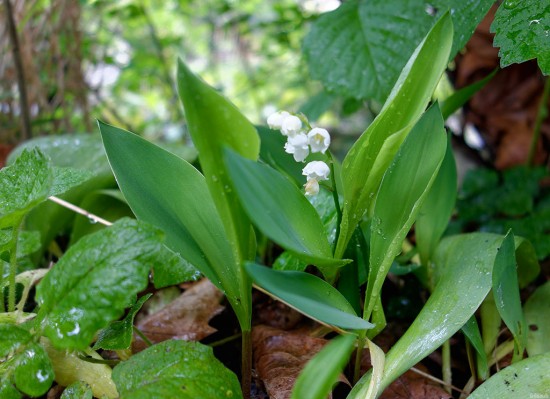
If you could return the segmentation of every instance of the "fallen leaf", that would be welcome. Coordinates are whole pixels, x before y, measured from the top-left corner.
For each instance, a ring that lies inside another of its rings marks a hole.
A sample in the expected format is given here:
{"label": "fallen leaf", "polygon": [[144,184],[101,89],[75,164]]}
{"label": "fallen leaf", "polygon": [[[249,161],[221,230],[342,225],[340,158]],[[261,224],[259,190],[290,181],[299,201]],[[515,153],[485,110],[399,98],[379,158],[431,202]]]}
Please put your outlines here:
{"label": "fallen leaf", "polygon": [[[158,343],[170,339],[177,339],[191,341],[198,341],[217,331],[207,323],[225,308],[219,304],[224,295],[208,279],[202,279],[189,288],[180,296],[157,312],[147,316],[138,322],[137,327],[151,342]],[[146,346],[142,339],[136,336],[132,348],[135,352],[143,350]]]}
{"label": "fallen leaf", "polygon": [[[254,326],[252,333],[252,338],[256,373],[263,382],[270,399],[286,399],[290,398],[293,386],[299,374],[305,365],[313,356],[319,352],[328,341],[324,339],[312,337],[303,333],[284,331],[264,325]],[[340,381],[349,385],[345,377],[341,376]]]}
{"label": "fallen leaf", "polygon": [[[384,391],[379,398],[382,399],[452,399],[453,397],[441,387],[438,383],[423,376],[414,371],[410,370],[401,376],[387,388]],[[427,369],[423,366],[419,364],[414,366],[422,371],[427,372]]]}
{"label": "fallen leaf", "polygon": [[291,308],[285,304],[279,301],[274,299],[267,295],[258,291],[254,291],[253,298],[253,313],[255,317],[257,317],[259,323],[283,330],[292,330],[303,318],[302,314]]}

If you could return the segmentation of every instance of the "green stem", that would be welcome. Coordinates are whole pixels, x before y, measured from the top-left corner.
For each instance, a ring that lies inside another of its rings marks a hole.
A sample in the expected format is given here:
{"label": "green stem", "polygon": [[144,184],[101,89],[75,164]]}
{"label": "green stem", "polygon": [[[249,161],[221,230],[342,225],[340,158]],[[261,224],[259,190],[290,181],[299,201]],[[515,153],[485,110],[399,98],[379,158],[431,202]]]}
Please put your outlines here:
{"label": "green stem", "polygon": [[534,127],[533,134],[529,151],[527,161],[527,166],[533,166],[535,156],[538,142],[540,137],[542,124],[548,115],[548,105],[547,107],[550,91],[550,79],[546,76],[541,102],[539,106],[538,112]]}
{"label": "green stem", "polygon": [[19,232],[21,224],[20,220],[13,228],[11,242],[12,247],[10,253],[10,260],[9,283],[8,306],[8,312],[15,312],[16,288],[17,260],[17,251]]}
{"label": "green stem", "polygon": [[446,383],[445,388],[450,394],[451,391],[450,387],[452,384],[452,377],[451,362],[450,341],[448,340],[443,343],[442,349],[442,373],[443,381]]}
{"label": "green stem", "polygon": [[217,347],[223,345],[227,343],[235,340],[242,336],[242,333],[240,332],[238,333],[237,333],[219,340],[208,344],[208,346],[213,347]]}
{"label": "green stem", "polygon": [[153,344],[144,333],[135,326],[133,326],[133,329],[136,334],[143,340],[148,347],[154,346],[153,345]]}
{"label": "green stem", "polygon": [[355,385],[359,380],[361,376],[361,364],[362,354],[364,347],[366,343],[366,332],[362,331],[358,337],[357,343],[357,347],[355,359],[354,370],[353,381],[353,385]]}
{"label": "green stem", "polygon": [[340,233],[340,225],[342,221],[342,212],[339,201],[335,175],[334,161],[332,156],[330,152],[327,152],[328,160],[329,160],[330,176],[332,187],[332,194],[335,207],[337,215],[337,219],[335,236],[335,240],[333,244],[333,254],[335,253],[337,246],[338,240]]}
{"label": "green stem", "polygon": [[241,379],[241,386],[244,399],[250,399],[251,388],[252,368],[252,351],[251,330],[242,330],[242,356]]}

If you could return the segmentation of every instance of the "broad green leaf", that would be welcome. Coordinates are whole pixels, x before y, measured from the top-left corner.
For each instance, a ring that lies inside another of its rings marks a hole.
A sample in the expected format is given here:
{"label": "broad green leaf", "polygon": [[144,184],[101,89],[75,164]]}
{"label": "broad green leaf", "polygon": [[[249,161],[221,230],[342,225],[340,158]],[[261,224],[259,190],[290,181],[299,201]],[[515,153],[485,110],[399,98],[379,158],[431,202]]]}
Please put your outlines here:
{"label": "broad green leaf", "polygon": [[[411,326],[387,354],[382,385],[382,390],[408,369],[435,350],[467,323],[492,288],[492,270],[496,255],[503,239],[500,235],[485,233],[473,233],[443,238],[434,256],[436,282],[434,291]],[[349,399],[359,398],[358,393],[370,380],[370,373],[365,375],[350,393]],[[516,246],[529,245],[524,241],[516,240]],[[519,263],[519,268],[525,266]]]}
{"label": "broad green leaf", "polygon": [[163,244],[161,249],[154,260],[153,269],[153,280],[155,288],[161,288],[178,284],[182,282],[194,281],[199,279],[201,277],[201,273],[186,260],[182,258],[179,254],[174,252]]}
{"label": "broad green leaf", "polygon": [[550,302],[550,281],[538,287],[525,303],[524,308],[526,323],[528,327],[527,338],[527,351],[530,357],[550,351],[550,340],[547,338],[550,337],[550,306],[548,306]]}
{"label": "broad green leaf", "polygon": [[495,76],[498,71],[498,67],[486,77],[476,82],[457,91],[443,101],[441,103],[441,110],[444,120],[445,120],[458,110],[465,104]]}
{"label": "broad green leaf", "polygon": [[15,325],[10,325],[4,324],[0,326],[0,358],[6,358],[5,367],[5,376],[7,377],[11,375],[18,390],[30,396],[36,397],[45,394],[53,382],[54,374],[51,363],[44,349],[39,345],[33,342],[31,334],[27,331]]}
{"label": "broad green leaf", "polygon": [[23,396],[21,394],[13,385],[8,379],[0,379],[0,396],[4,399],[19,399]]}
{"label": "broad green leaf", "polygon": [[477,355],[476,357],[477,361],[476,364],[478,377],[484,380],[489,376],[489,369],[488,364],[487,355],[485,351],[478,324],[474,315],[466,323],[462,328],[462,331],[475,350]]}
{"label": "broad green leaf", "polygon": [[144,304],[153,294],[149,293],[141,297],[130,309],[123,320],[113,322],[104,329],[99,332],[97,340],[92,349],[120,350],[127,349],[132,345],[134,318]]}
{"label": "broad green leaf", "polygon": [[93,176],[91,172],[84,170],[77,169],[71,168],[63,168],[53,167],[53,183],[49,193],[50,196],[56,196],[64,193],[68,191],[72,188],[78,186]]}
{"label": "broad green leaf", "polygon": [[545,75],[550,75],[550,3],[546,0],[505,0],[498,9],[491,27],[491,32],[495,32],[494,47],[500,47],[499,55],[502,68],[514,63],[519,63],[536,58],[540,68]]}
{"label": "broad green leaf", "polygon": [[137,217],[161,228],[167,234],[166,245],[198,269],[226,294],[241,322],[246,322],[249,312],[248,288],[240,285],[239,277],[240,269],[235,260],[221,220],[218,214],[204,178],[194,167],[182,159],[131,133],[100,122],[100,128],[108,157],[122,192]]}
{"label": "broad green leaf", "polygon": [[451,137],[448,135],[446,152],[438,174],[420,210],[415,226],[415,234],[417,246],[422,264],[426,265],[436,248],[448,224],[450,218],[454,209],[457,193],[457,173],[455,161],[451,145]]}
{"label": "broad green leaf", "polygon": [[385,175],[381,183],[374,207],[371,228],[369,267],[369,274],[365,299],[365,316],[369,317],[379,295],[384,281],[395,258],[402,251],[402,243],[415,220],[419,212],[423,202],[436,178],[446,150],[446,137],[440,112],[437,105],[430,108],[412,129]]}
{"label": "broad green leaf", "polygon": [[84,349],[92,340],[97,331],[122,315],[125,308],[131,304],[132,297],[147,286],[152,257],[158,252],[161,245],[161,233],[147,224],[124,218],[109,228],[87,236],[71,247],[36,288],[36,298],[40,308],[38,316],[45,334],[57,347]]}
{"label": "broad green leaf", "polygon": [[114,368],[113,377],[120,395],[120,399],[144,399],[167,398],[195,399],[199,398],[218,399],[237,399],[242,398],[239,382],[234,374],[215,358],[211,348],[196,342],[190,342],[175,340],[169,340],[153,346],[133,356],[127,361],[121,363]]}
{"label": "broad green leaf", "polygon": [[291,178],[294,183],[299,186],[303,185],[305,182],[305,178],[302,174],[303,166],[295,161],[292,155],[285,152],[284,147],[287,138],[277,131],[269,129],[260,125],[257,129],[261,140],[260,154],[260,158],[267,164]]}
{"label": "broad green leaf", "polygon": [[245,267],[255,283],[264,291],[280,300],[293,308],[322,323],[343,329],[362,330],[373,328],[372,324],[358,317],[353,308],[340,292],[323,280],[308,273],[293,271],[278,271],[252,263],[247,263]]}
{"label": "broad green leaf", "polygon": [[506,399],[529,398],[544,398],[549,396],[550,378],[548,371],[550,368],[550,353],[546,353],[539,355],[530,357],[507,367],[494,375],[474,391],[469,397],[469,399],[480,399],[493,398]]}
{"label": "broad green leaf", "polygon": [[314,23],[304,42],[304,50],[312,77],[321,80],[327,89],[348,97],[375,99],[380,102],[384,101],[413,51],[436,20],[444,12],[449,8],[456,32],[450,53],[446,55],[445,63],[457,53],[466,43],[492,4],[493,0],[477,0],[466,2],[459,0],[432,0],[421,1],[395,0],[391,2],[380,0],[344,1],[339,8],[323,15]]}
{"label": "broad green leaf", "polygon": [[380,113],[373,122],[355,143],[344,160],[342,166],[343,192],[344,198],[342,222],[335,256],[340,257],[343,253],[355,228],[374,199],[383,175],[406,136],[423,112],[442,74],[446,67],[452,42],[453,28],[450,16],[447,12],[435,25],[418,47],[401,73],[398,81]]}
{"label": "broad green leaf", "polygon": [[229,150],[225,154],[228,173],[232,180],[232,185],[236,191],[247,214],[261,232],[281,246],[303,260],[318,266],[341,266],[347,262],[340,259],[333,259],[331,249],[322,222],[314,207],[309,202],[302,191],[295,186],[290,180],[269,166],[246,159]]}
{"label": "broad green leaf", "polygon": [[291,253],[291,252],[285,251],[279,255],[272,264],[272,268],[275,270],[284,270],[301,271],[305,271],[308,265],[308,263],[301,260]]}
{"label": "broad green leaf", "polygon": [[513,336],[515,345],[514,361],[522,358],[526,342],[526,325],[522,309],[517,277],[514,236],[512,232],[508,232],[503,241],[495,260],[492,276],[492,288],[496,306],[500,315]]}
{"label": "broad green leaf", "polygon": [[[40,245],[40,234],[35,231],[21,231],[18,233],[17,250],[17,259],[31,254],[39,249]],[[0,253],[10,250],[12,245],[13,228],[9,228],[5,229],[0,229]]]}
{"label": "broad green leaf", "polygon": [[0,228],[9,227],[18,225],[23,216],[35,206],[45,200],[49,196],[53,181],[53,171],[48,158],[38,148],[30,150],[24,150],[12,165],[5,167],[0,170]]}
{"label": "broad green leaf", "polygon": [[92,399],[93,393],[90,387],[87,383],[81,381],[77,381],[66,388],[63,392],[60,399]]}
{"label": "broad green leaf", "polygon": [[292,391],[291,399],[323,399],[327,398],[344,367],[345,367],[353,350],[356,339],[355,335],[341,335],[334,339],[328,344],[308,362],[298,377]]}
{"label": "broad green leaf", "polygon": [[199,154],[199,160],[209,189],[226,231],[228,239],[234,252],[237,263],[249,258],[256,250],[249,248],[253,239],[250,223],[241,207],[239,200],[231,188],[231,183],[223,161],[223,150],[226,146],[247,159],[258,160],[260,148],[259,136],[255,128],[240,112],[232,103],[190,71],[182,61],[178,59],[178,70],[177,74],[179,94],[184,108],[188,129]]}

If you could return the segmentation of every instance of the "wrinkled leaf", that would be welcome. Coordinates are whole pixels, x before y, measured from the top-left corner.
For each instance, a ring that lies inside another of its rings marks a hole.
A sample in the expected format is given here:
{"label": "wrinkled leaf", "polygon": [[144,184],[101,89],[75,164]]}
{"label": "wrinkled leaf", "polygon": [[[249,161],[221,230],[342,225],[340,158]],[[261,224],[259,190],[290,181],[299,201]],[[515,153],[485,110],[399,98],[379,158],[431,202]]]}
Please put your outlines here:
{"label": "wrinkled leaf", "polygon": [[437,176],[439,168],[444,158],[447,142],[442,118],[437,105],[430,108],[422,117],[411,131],[396,156],[394,161],[384,176],[375,202],[371,227],[369,270],[365,300],[365,315],[369,317],[379,295],[382,285],[395,258],[402,251],[402,243],[415,220],[424,200]]}
{"label": "wrinkled leaf", "polygon": [[302,313],[322,323],[345,329],[360,330],[372,328],[372,324],[356,316],[355,311],[339,291],[323,280],[308,273],[293,271],[278,271],[252,263],[247,263],[245,268],[254,281],[261,289]]}
{"label": "wrinkled leaf", "polygon": [[254,247],[250,251],[250,246],[253,241],[252,229],[248,220],[235,193],[231,189],[231,181],[224,166],[223,153],[224,146],[229,148],[248,159],[257,160],[259,155],[260,147],[259,137],[255,128],[237,108],[226,98],[191,72],[180,59],[178,63],[177,77],[179,94],[184,108],[188,129],[199,154],[199,159],[208,187],[225,228],[228,239],[235,254],[235,258],[238,263],[250,258],[250,253],[254,253]]}
{"label": "wrinkled leaf", "polygon": [[412,1],[402,0],[389,2],[380,0],[346,1],[336,10],[322,15],[314,24],[304,41],[304,50],[312,77],[320,80],[328,90],[349,97],[374,99],[383,102],[414,49],[442,13],[450,9],[456,33],[452,45],[452,51],[446,55],[445,63],[457,53],[466,43],[492,4],[492,0],[477,0],[465,2],[458,0],[448,0]]}
{"label": "wrinkled leaf", "polygon": [[542,285],[529,297],[524,306],[525,319],[528,327],[527,338],[527,351],[530,357],[550,351],[550,321],[550,281]]}
{"label": "wrinkled leaf", "polygon": [[151,259],[161,246],[161,233],[147,224],[124,218],[109,228],[87,236],[71,247],[36,288],[36,298],[40,308],[38,315],[44,329],[44,334],[58,347],[83,349],[90,343],[98,329],[105,327],[107,323],[121,316],[125,308],[131,304],[132,297],[147,286]]}
{"label": "wrinkled leaf", "polygon": [[77,381],[66,388],[63,392],[60,399],[92,399],[93,395],[92,391],[88,384],[81,381]]}
{"label": "wrinkled leaf", "polygon": [[423,112],[446,66],[452,41],[453,28],[450,16],[447,12],[430,31],[411,57],[401,73],[399,79],[381,111],[373,122],[355,143],[346,156],[342,165],[343,193],[344,199],[341,229],[335,256],[340,257],[344,252],[353,232],[374,199],[383,175],[393,159],[405,137]]}
{"label": "wrinkled leaf", "polygon": [[[248,321],[248,295],[239,280],[239,267],[236,263],[221,220],[217,212],[203,176],[189,163],[133,134],[106,124],[100,123],[100,127],[108,157],[120,187],[136,216],[161,228],[167,235],[166,244],[169,248],[178,253],[206,276],[221,290],[225,293],[242,323]],[[143,159],[149,160],[145,165]]]}
{"label": "wrinkled leaf", "polygon": [[201,275],[196,268],[178,254],[174,252],[167,247],[163,245],[158,255],[155,259],[153,266],[153,279],[155,288],[161,288],[178,284],[184,282],[197,280]]}
{"label": "wrinkled leaf", "polygon": [[132,306],[126,315],[123,320],[113,322],[104,329],[99,332],[97,340],[92,349],[120,350],[127,349],[131,346],[133,334],[133,330],[134,318],[144,304],[153,294],[146,294],[137,300]]}
{"label": "wrinkled leaf", "polygon": [[[38,250],[40,246],[40,236],[39,232],[35,231],[21,231],[18,233],[17,252],[17,258],[21,258],[27,255],[29,255]],[[10,250],[12,243],[11,243],[13,232],[12,228],[8,228],[0,230],[0,253]]]}
{"label": "wrinkled leaf", "polygon": [[127,361],[121,363],[114,368],[113,377],[120,395],[120,399],[144,399],[167,398],[198,399],[196,398],[225,399],[230,398],[237,399],[242,398],[239,383],[235,375],[214,357],[212,348],[196,342],[177,341],[171,340],[153,346],[133,356]]}
{"label": "wrinkled leaf", "polygon": [[[161,342],[170,339],[179,339],[191,341],[199,341],[217,331],[208,324],[211,319],[223,311],[224,307],[220,305],[223,295],[209,280],[203,279],[188,289],[176,299],[158,311],[147,316],[140,320],[136,327],[154,343]],[[139,350],[144,349],[144,343],[139,339],[134,342],[133,348]]]}
{"label": "wrinkled leaf", "polygon": [[495,260],[492,276],[492,288],[496,306],[500,315],[513,336],[515,345],[514,361],[522,358],[526,342],[526,326],[521,304],[516,267],[515,246],[513,233],[509,232],[504,239]]}
{"label": "wrinkled leaf", "polygon": [[248,215],[261,232],[281,246],[303,260],[319,266],[333,266],[342,265],[347,262],[340,259],[333,259],[331,249],[320,218],[315,209],[308,201],[303,193],[285,177],[275,170],[266,165],[245,159],[230,151],[226,151],[225,155],[228,171],[235,189]]}
{"label": "wrinkled leaf", "polygon": [[550,4],[545,0],[505,0],[497,11],[490,31],[495,33],[494,46],[500,48],[499,54],[501,67],[505,67],[514,63],[519,63],[536,58],[540,68],[545,75],[550,74],[550,40],[549,36],[550,26]]}
{"label": "wrinkled leaf", "polygon": [[352,335],[342,335],[332,340],[318,353],[308,362],[299,376],[293,388],[291,399],[325,399],[330,392],[346,364],[353,350],[356,337]]}
{"label": "wrinkled leaf", "polygon": [[469,397],[471,399],[483,399],[488,398],[511,399],[537,397],[544,397],[548,396],[550,384],[550,375],[548,371],[550,368],[550,352],[525,359],[509,366],[494,375],[474,391]]}

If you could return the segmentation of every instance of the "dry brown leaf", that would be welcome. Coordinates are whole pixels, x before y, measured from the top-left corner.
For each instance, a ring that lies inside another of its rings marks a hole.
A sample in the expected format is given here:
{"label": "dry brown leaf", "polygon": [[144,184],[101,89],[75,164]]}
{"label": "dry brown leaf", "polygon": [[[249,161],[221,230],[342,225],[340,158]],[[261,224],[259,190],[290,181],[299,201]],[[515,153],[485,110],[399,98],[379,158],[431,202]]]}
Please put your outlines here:
{"label": "dry brown leaf", "polygon": [[[411,370],[409,370],[401,376],[387,388],[380,397],[380,399],[452,399],[452,396],[447,392],[437,383]],[[414,366],[422,371],[427,372],[427,370],[424,366],[420,365]]]}
{"label": "dry brown leaf", "polygon": [[281,302],[276,300],[265,294],[254,290],[253,299],[253,313],[259,323],[283,330],[290,330],[295,328],[296,326],[303,318],[302,314],[293,309]]}
{"label": "dry brown leaf", "polygon": [[[300,333],[284,331],[263,325],[259,325],[253,328],[252,334],[255,368],[258,376],[263,382],[270,399],[290,399],[291,392],[297,377],[305,365],[313,356],[319,352],[328,341],[324,339],[311,337]],[[343,375],[339,380],[348,383]]]}
{"label": "dry brown leaf", "polygon": [[[184,292],[182,295],[159,311],[147,316],[137,323],[137,327],[143,333],[155,344],[169,339],[177,339],[198,341],[217,331],[207,323],[225,308],[219,304],[224,295],[208,279],[202,279]],[[132,346],[134,351],[139,351],[145,349],[145,343],[137,337]]]}

